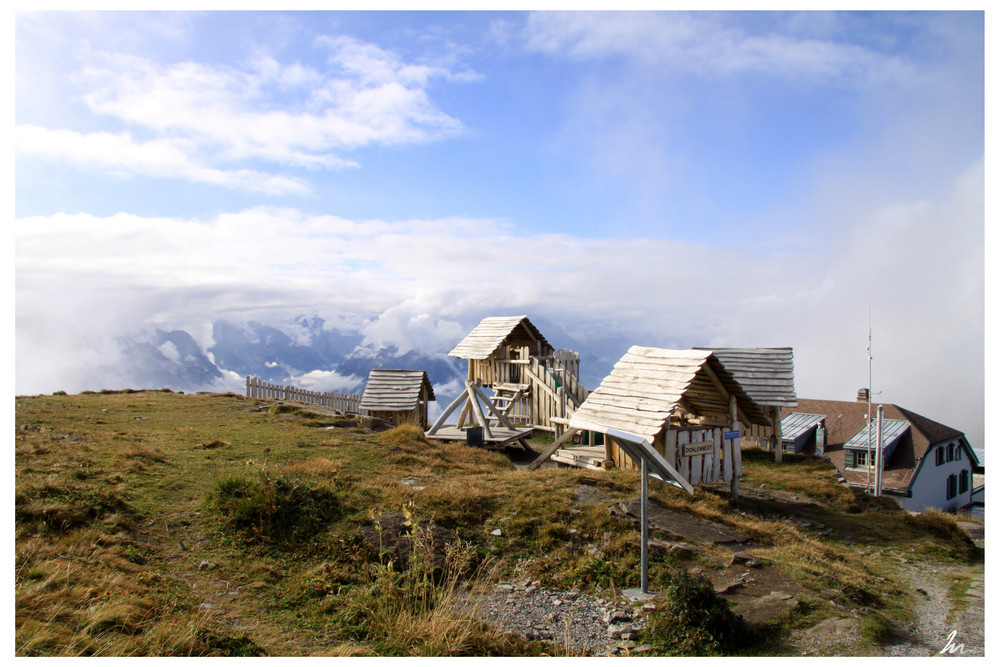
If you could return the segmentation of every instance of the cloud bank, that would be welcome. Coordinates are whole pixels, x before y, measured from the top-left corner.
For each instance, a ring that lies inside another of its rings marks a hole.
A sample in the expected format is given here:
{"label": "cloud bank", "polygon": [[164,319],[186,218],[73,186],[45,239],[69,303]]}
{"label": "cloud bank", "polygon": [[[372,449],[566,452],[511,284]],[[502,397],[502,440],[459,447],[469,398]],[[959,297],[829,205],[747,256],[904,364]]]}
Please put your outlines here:
{"label": "cloud bank", "polygon": [[[590,239],[561,234],[522,234],[495,220],[458,219],[387,221],[358,221],[263,206],[205,219],[145,218],[123,214],[102,219],[83,214],[30,217],[20,220],[16,239],[18,392],[52,391],[67,383],[62,378],[110,353],[108,340],[145,324],[194,330],[220,315],[268,320],[314,312],[332,320],[351,314],[372,347],[393,345],[426,353],[447,352],[484,313],[524,313],[550,319],[572,335],[626,334],[635,343],[652,345],[793,346],[796,350],[799,395],[850,400],[867,378],[867,324],[871,307],[875,342],[876,389],[888,400],[934,415],[946,409],[962,422],[954,424],[974,434],[981,423],[982,407],[960,399],[966,390],[983,389],[982,163],[970,165],[945,202],[890,202],[857,221],[856,231],[831,248],[774,252],[722,250],[707,245],[658,239]],[[939,349],[962,350],[942,358]],[[962,386],[962,395],[941,389]]]}

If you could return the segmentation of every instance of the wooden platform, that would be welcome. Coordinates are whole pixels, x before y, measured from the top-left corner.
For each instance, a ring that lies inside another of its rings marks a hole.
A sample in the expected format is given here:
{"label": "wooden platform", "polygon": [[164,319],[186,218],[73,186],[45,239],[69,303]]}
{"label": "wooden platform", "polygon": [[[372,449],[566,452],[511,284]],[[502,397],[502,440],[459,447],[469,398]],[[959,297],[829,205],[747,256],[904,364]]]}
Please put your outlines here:
{"label": "wooden platform", "polygon": [[[528,438],[533,434],[534,428],[505,428],[490,426],[492,437],[487,438],[484,431],[484,440],[487,447],[501,447],[515,442],[524,438]],[[466,430],[453,426],[440,427],[435,434],[424,434],[427,439],[466,442]]]}
{"label": "wooden platform", "polygon": [[559,449],[551,455],[550,460],[559,463],[581,468],[600,469],[604,469],[605,453],[605,447],[602,445],[599,446],[579,447],[571,447]]}

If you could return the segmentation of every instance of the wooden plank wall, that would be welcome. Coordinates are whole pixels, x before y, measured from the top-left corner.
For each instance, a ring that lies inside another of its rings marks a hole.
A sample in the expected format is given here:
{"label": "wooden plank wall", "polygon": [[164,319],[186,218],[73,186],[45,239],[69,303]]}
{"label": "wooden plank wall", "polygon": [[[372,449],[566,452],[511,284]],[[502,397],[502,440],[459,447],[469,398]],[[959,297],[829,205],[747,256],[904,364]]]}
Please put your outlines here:
{"label": "wooden plank wall", "polygon": [[269,383],[255,377],[246,376],[246,398],[266,398],[282,400],[292,400],[319,405],[342,412],[360,414],[360,407],[361,395],[330,392],[319,392],[303,389],[289,385],[283,386]]}
{"label": "wooden plank wall", "polygon": [[[732,480],[734,468],[738,476],[742,471],[738,440],[724,440],[724,428],[709,428],[672,429],[659,432],[653,442],[654,448],[686,479],[693,485],[698,484]],[[680,454],[686,444],[711,441],[713,445],[713,453],[687,457]],[[612,446],[612,457],[616,467],[627,469],[640,469],[638,465],[617,446]]]}

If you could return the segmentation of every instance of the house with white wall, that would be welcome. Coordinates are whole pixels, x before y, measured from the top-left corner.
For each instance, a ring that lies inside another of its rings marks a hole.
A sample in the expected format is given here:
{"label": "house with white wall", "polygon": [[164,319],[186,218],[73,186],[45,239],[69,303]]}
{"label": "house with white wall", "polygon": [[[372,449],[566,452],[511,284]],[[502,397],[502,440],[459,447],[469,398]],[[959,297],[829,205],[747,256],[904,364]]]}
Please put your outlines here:
{"label": "house with white wall", "polygon": [[[884,456],[882,493],[898,502],[905,509],[918,512],[930,508],[953,510],[971,507],[973,500],[973,473],[978,461],[964,433],[893,404],[882,404],[884,408],[882,447]],[[784,443],[786,450],[803,451],[826,457],[834,464],[850,485],[864,489],[874,477],[873,461],[878,439],[875,432],[877,404],[872,403],[871,448],[869,448],[869,405],[860,391],[858,401],[830,401],[798,398],[798,407],[783,409],[783,424],[803,426],[786,430],[790,440]]]}

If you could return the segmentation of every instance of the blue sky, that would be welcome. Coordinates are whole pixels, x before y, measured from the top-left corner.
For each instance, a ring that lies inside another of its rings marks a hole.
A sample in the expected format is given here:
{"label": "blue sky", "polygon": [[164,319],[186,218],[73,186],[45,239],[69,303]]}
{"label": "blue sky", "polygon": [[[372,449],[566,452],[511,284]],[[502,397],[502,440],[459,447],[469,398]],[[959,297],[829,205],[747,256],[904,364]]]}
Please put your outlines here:
{"label": "blue sky", "polygon": [[370,342],[446,352],[480,314],[536,314],[580,335],[621,335],[640,345],[795,346],[798,393],[805,397],[850,400],[867,379],[867,325],[871,307],[880,396],[982,438],[984,338],[984,13],[586,12],[20,13],[15,16],[15,262],[16,391],[31,392],[81,387],[92,361],[115,353],[109,339],[149,325],[186,327],[207,342],[207,323],[219,316],[271,318],[317,313],[333,322],[362,322]]}

